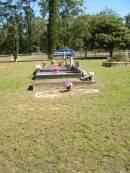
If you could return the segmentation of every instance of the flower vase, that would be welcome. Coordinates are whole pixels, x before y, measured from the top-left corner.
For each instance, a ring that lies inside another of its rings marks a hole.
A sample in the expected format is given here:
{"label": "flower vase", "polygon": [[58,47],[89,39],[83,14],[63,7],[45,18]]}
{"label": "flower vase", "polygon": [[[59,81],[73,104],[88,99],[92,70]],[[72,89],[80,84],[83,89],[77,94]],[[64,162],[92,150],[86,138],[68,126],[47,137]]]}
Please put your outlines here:
{"label": "flower vase", "polygon": [[72,86],[65,87],[67,88],[67,91],[70,91],[71,87]]}

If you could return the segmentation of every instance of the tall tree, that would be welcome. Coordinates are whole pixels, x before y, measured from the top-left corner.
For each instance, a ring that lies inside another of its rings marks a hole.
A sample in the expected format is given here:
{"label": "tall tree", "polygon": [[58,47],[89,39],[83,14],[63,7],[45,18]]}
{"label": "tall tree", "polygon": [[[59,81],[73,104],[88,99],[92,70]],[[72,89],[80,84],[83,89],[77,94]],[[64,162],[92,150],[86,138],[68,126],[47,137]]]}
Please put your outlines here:
{"label": "tall tree", "polygon": [[82,15],[78,17],[77,17],[74,22],[71,29],[72,41],[73,48],[76,50],[85,50],[86,54],[88,49],[89,47],[90,49],[90,42],[91,34],[90,29],[91,31],[90,25],[91,19],[92,21],[92,16],[88,15]]}
{"label": "tall tree", "polygon": [[[129,36],[130,34],[130,13],[126,16],[125,17],[125,23],[129,30]],[[130,38],[127,45],[127,48],[130,49]]]}
{"label": "tall tree", "polygon": [[130,15],[129,13],[126,17],[125,15],[125,22],[128,28],[130,29]]}
{"label": "tall tree", "polygon": [[13,22],[11,22],[9,27],[10,31],[11,38],[10,42],[11,40],[11,53],[13,53],[14,61],[16,62],[18,57],[19,49],[19,40],[18,29],[17,24],[14,20]]}
{"label": "tall tree", "polygon": [[27,28],[28,36],[28,45],[29,45],[28,49],[29,53],[32,53],[32,24],[34,16],[33,11],[29,6],[25,6],[27,7],[24,7],[25,12],[25,16]]}
{"label": "tall tree", "polygon": [[63,37],[58,39],[61,40],[62,40],[64,47],[66,46],[70,46],[71,40],[70,41],[71,33],[71,29],[73,22],[75,18],[76,17],[83,12],[83,10],[84,0],[61,0],[59,3],[59,15],[60,27],[61,25],[60,29],[60,33],[62,36]]}
{"label": "tall tree", "polygon": [[35,13],[33,9],[37,3],[34,2],[37,0],[1,0],[0,3],[0,49],[0,53],[12,53],[12,35],[13,37],[12,30],[13,28],[11,23],[12,21],[10,20],[12,16],[16,24],[18,34],[19,38],[19,53],[26,53],[39,50],[47,52],[47,22],[40,17],[39,18],[38,20],[34,15]]}
{"label": "tall tree", "polygon": [[[57,3],[57,21],[59,28],[58,26],[57,47],[65,47],[70,45],[71,28],[74,18],[80,14],[83,10],[84,0],[58,0]],[[40,0],[41,12],[42,16],[46,19],[48,19],[49,5],[49,0],[48,1],[44,0]]]}
{"label": "tall tree", "polygon": [[14,61],[16,61],[18,56],[19,48],[19,44],[18,27],[18,14],[19,4],[17,3],[14,4],[12,0],[5,0],[7,1],[0,2],[0,6],[1,10],[0,17],[4,22],[5,23],[6,23],[8,34],[9,38],[8,36],[8,45],[9,53],[12,53],[14,57]]}
{"label": "tall tree", "polygon": [[0,54],[6,54],[8,51],[8,47],[7,44],[8,46],[7,42],[8,44],[7,33],[7,26],[5,23],[0,29]]}
{"label": "tall tree", "polygon": [[32,36],[33,41],[32,39],[33,47],[33,51],[37,52],[38,51],[46,52],[47,54],[47,22],[42,19],[43,18],[37,17],[33,20],[33,29],[32,33],[33,37]]}
{"label": "tall tree", "polygon": [[57,32],[57,0],[49,0],[49,17],[48,32],[48,51],[49,55],[51,55],[55,52],[56,48]]}
{"label": "tall tree", "polygon": [[110,57],[112,57],[115,48],[125,48],[127,44],[128,38],[128,31],[127,29],[122,22],[122,21],[115,16],[99,15],[94,17],[96,18],[93,20],[92,33],[92,39],[95,46],[95,47],[105,49],[109,51],[110,53]]}
{"label": "tall tree", "polygon": [[27,38],[28,46],[28,52],[31,53],[32,53],[32,38],[33,40],[32,36],[33,38],[32,33],[33,26],[34,12],[32,7],[32,3],[34,3],[37,1],[35,0],[20,0],[22,5],[23,10],[24,8],[25,22],[26,23],[28,38],[27,36],[28,40]]}

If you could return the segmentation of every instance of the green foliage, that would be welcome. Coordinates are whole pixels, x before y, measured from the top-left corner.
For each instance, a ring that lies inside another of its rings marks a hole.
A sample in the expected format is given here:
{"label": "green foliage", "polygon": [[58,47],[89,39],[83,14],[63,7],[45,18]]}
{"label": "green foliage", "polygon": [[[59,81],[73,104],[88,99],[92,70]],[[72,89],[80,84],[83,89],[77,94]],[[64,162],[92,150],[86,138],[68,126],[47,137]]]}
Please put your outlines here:
{"label": "green foliage", "polygon": [[1,16],[0,14],[1,18],[2,22],[3,20],[4,26],[3,24],[4,28],[6,25],[6,30],[7,32],[6,37],[4,41],[5,44],[6,42],[6,52],[8,53],[12,53],[14,56],[14,60],[16,61],[19,49],[19,42],[18,29],[17,31],[18,27],[17,25],[18,23],[18,12],[19,4],[17,3],[13,3],[13,2],[9,0],[5,0],[7,1],[0,2]]}
{"label": "green foliage", "polygon": [[114,54],[113,57],[108,60],[110,62],[128,62],[129,60],[128,54],[127,54],[123,52],[118,52]]}
{"label": "green foliage", "polygon": [[128,38],[128,31],[126,27],[124,25],[121,20],[119,20],[116,16],[98,15],[96,18],[96,15],[93,21],[92,32],[92,37],[93,45],[98,48],[102,48],[108,50],[110,53],[110,57],[112,57],[114,49],[117,48],[119,48],[123,46],[125,48],[127,46]]}
{"label": "green foliage", "polygon": [[45,19],[47,16],[49,12],[49,0],[40,0],[39,2],[40,8],[40,12],[43,18]]}
{"label": "green foliage", "polygon": [[0,53],[2,54],[3,53],[4,54],[8,52],[9,51],[8,46],[7,33],[7,29],[6,25],[2,25],[4,26],[0,29]]}
{"label": "green foliage", "polygon": [[[57,1],[57,15],[58,31],[57,42],[57,47],[62,47],[71,46],[71,33],[72,35],[71,28],[72,24],[74,20],[74,17],[77,16],[82,13],[84,2],[84,0],[61,0]],[[48,17],[49,5],[49,1],[41,0],[40,3],[41,9],[41,13],[44,18],[46,18]]]}
{"label": "green foliage", "polygon": [[73,23],[75,19],[75,17],[81,14],[83,10],[84,0],[71,0],[65,1],[67,0],[61,0],[61,2],[59,2],[59,23],[60,27],[59,29],[60,35],[59,40],[64,47],[69,46],[70,46],[71,48],[73,39],[72,37],[74,29],[72,32]]}
{"label": "green foliage", "polygon": [[88,15],[82,15],[80,16],[75,19],[71,28],[72,40],[72,45],[75,50],[83,50],[87,51],[87,50],[90,46],[90,40],[91,36],[90,27],[90,23],[92,16]]}
{"label": "green foliage", "polygon": [[[60,1],[50,0],[40,0],[41,13],[43,18],[35,16],[35,0],[18,0],[14,1],[6,0],[2,0],[0,3],[0,41],[0,53],[12,53],[12,40],[13,38],[10,29],[10,19],[13,19],[16,23],[18,28],[19,46],[19,53],[28,53],[34,51],[50,52],[48,54],[53,54],[56,48],[72,47],[76,50],[81,50],[86,52],[89,50],[106,50],[110,52],[110,56],[112,56],[115,49],[129,49],[130,45],[129,14],[125,17],[125,24],[123,21],[113,10],[107,8],[96,15],[83,15],[84,7],[84,0],[58,0]],[[49,5],[50,7],[50,14],[49,11]]]}
{"label": "green foliage", "polygon": [[11,40],[14,39],[10,37],[12,37],[10,34],[10,20],[15,20],[18,26],[18,33],[20,49],[20,53],[27,52],[32,52],[32,25],[34,16],[33,11],[33,10],[31,7],[31,2],[36,1],[34,0],[28,0],[30,1],[22,0],[13,2],[9,0],[4,1],[0,2],[0,6],[1,12],[0,18],[3,22],[7,29],[7,34],[8,46],[5,47],[9,47],[8,48],[6,52],[7,53],[11,53],[12,45]]}
{"label": "green foliage", "polygon": [[19,49],[19,36],[16,30],[16,33],[14,37],[14,49],[13,53],[14,57],[14,61],[16,61],[18,57]]}
{"label": "green foliage", "polygon": [[[58,16],[63,17],[61,18],[65,18],[69,16],[74,16],[72,17],[79,15],[80,12],[81,14],[83,10],[82,6],[83,8],[85,1],[83,0],[58,0],[57,3],[57,10]],[[41,14],[43,18],[47,18],[49,11],[49,0],[40,0],[39,4],[41,8],[40,7]]]}
{"label": "green foliage", "polygon": [[27,27],[28,37],[28,50],[30,54],[32,51],[32,21],[34,16],[33,11],[30,7],[26,6],[25,8],[24,6],[25,14],[25,18]]}
{"label": "green foliage", "polygon": [[10,42],[11,47],[10,48],[10,53],[13,54],[14,58],[14,61],[16,61],[18,57],[19,49],[19,41],[18,28],[16,23],[15,22],[11,22],[9,28]]}
{"label": "green foliage", "polygon": [[130,29],[130,15],[129,13],[126,17],[125,15],[125,22],[128,28]]}
{"label": "green foliage", "polygon": [[99,15],[108,16],[112,17],[116,17],[119,18],[119,15],[114,11],[113,10],[106,7],[106,8],[99,13]]}
{"label": "green foliage", "polygon": [[33,19],[32,28],[33,28],[32,31],[32,47],[33,51],[34,51],[38,52],[36,50],[42,51],[43,52],[47,52],[47,22],[43,20],[43,19],[39,17],[35,17],[34,21]]}

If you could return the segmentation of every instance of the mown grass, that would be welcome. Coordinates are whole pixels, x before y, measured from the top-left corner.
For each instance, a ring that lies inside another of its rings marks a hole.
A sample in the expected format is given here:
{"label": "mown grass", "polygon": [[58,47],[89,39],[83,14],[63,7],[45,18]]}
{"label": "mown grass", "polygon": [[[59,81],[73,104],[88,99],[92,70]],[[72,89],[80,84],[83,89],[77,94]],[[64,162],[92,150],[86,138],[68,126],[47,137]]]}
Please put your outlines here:
{"label": "mown grass", "polygon": [[31,76],[36,64],[40,62],[0,63],[0,172],[3,173],[121,173],[130,173],[130,68],[128,67],[106,68],[101,66],[102,62],[101,60],[82,60],[80,63],[83,69],[88,70],[95,71],[96,77],[96,87],[101,90],[101,94],[82,95],[70,96],[52,99],[34,98],[32,91],[27,91],[28,86],[32,83]]}

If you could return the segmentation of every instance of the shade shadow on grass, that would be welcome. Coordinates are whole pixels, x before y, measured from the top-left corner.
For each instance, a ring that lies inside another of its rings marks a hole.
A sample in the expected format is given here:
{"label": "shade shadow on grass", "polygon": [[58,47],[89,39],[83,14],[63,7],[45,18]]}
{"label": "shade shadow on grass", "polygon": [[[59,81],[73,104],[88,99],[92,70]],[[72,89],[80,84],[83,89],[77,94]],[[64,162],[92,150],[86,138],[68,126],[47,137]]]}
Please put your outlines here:
{"label": "shade shadow on grass", "polygon": [[68,90],[61,90],[58,92],[62,93],[71,92]]}
{"label": "shade shadow on grass", "polygon": [[33,85],[29,85],[27,89],[27,91],[33,91]]}

